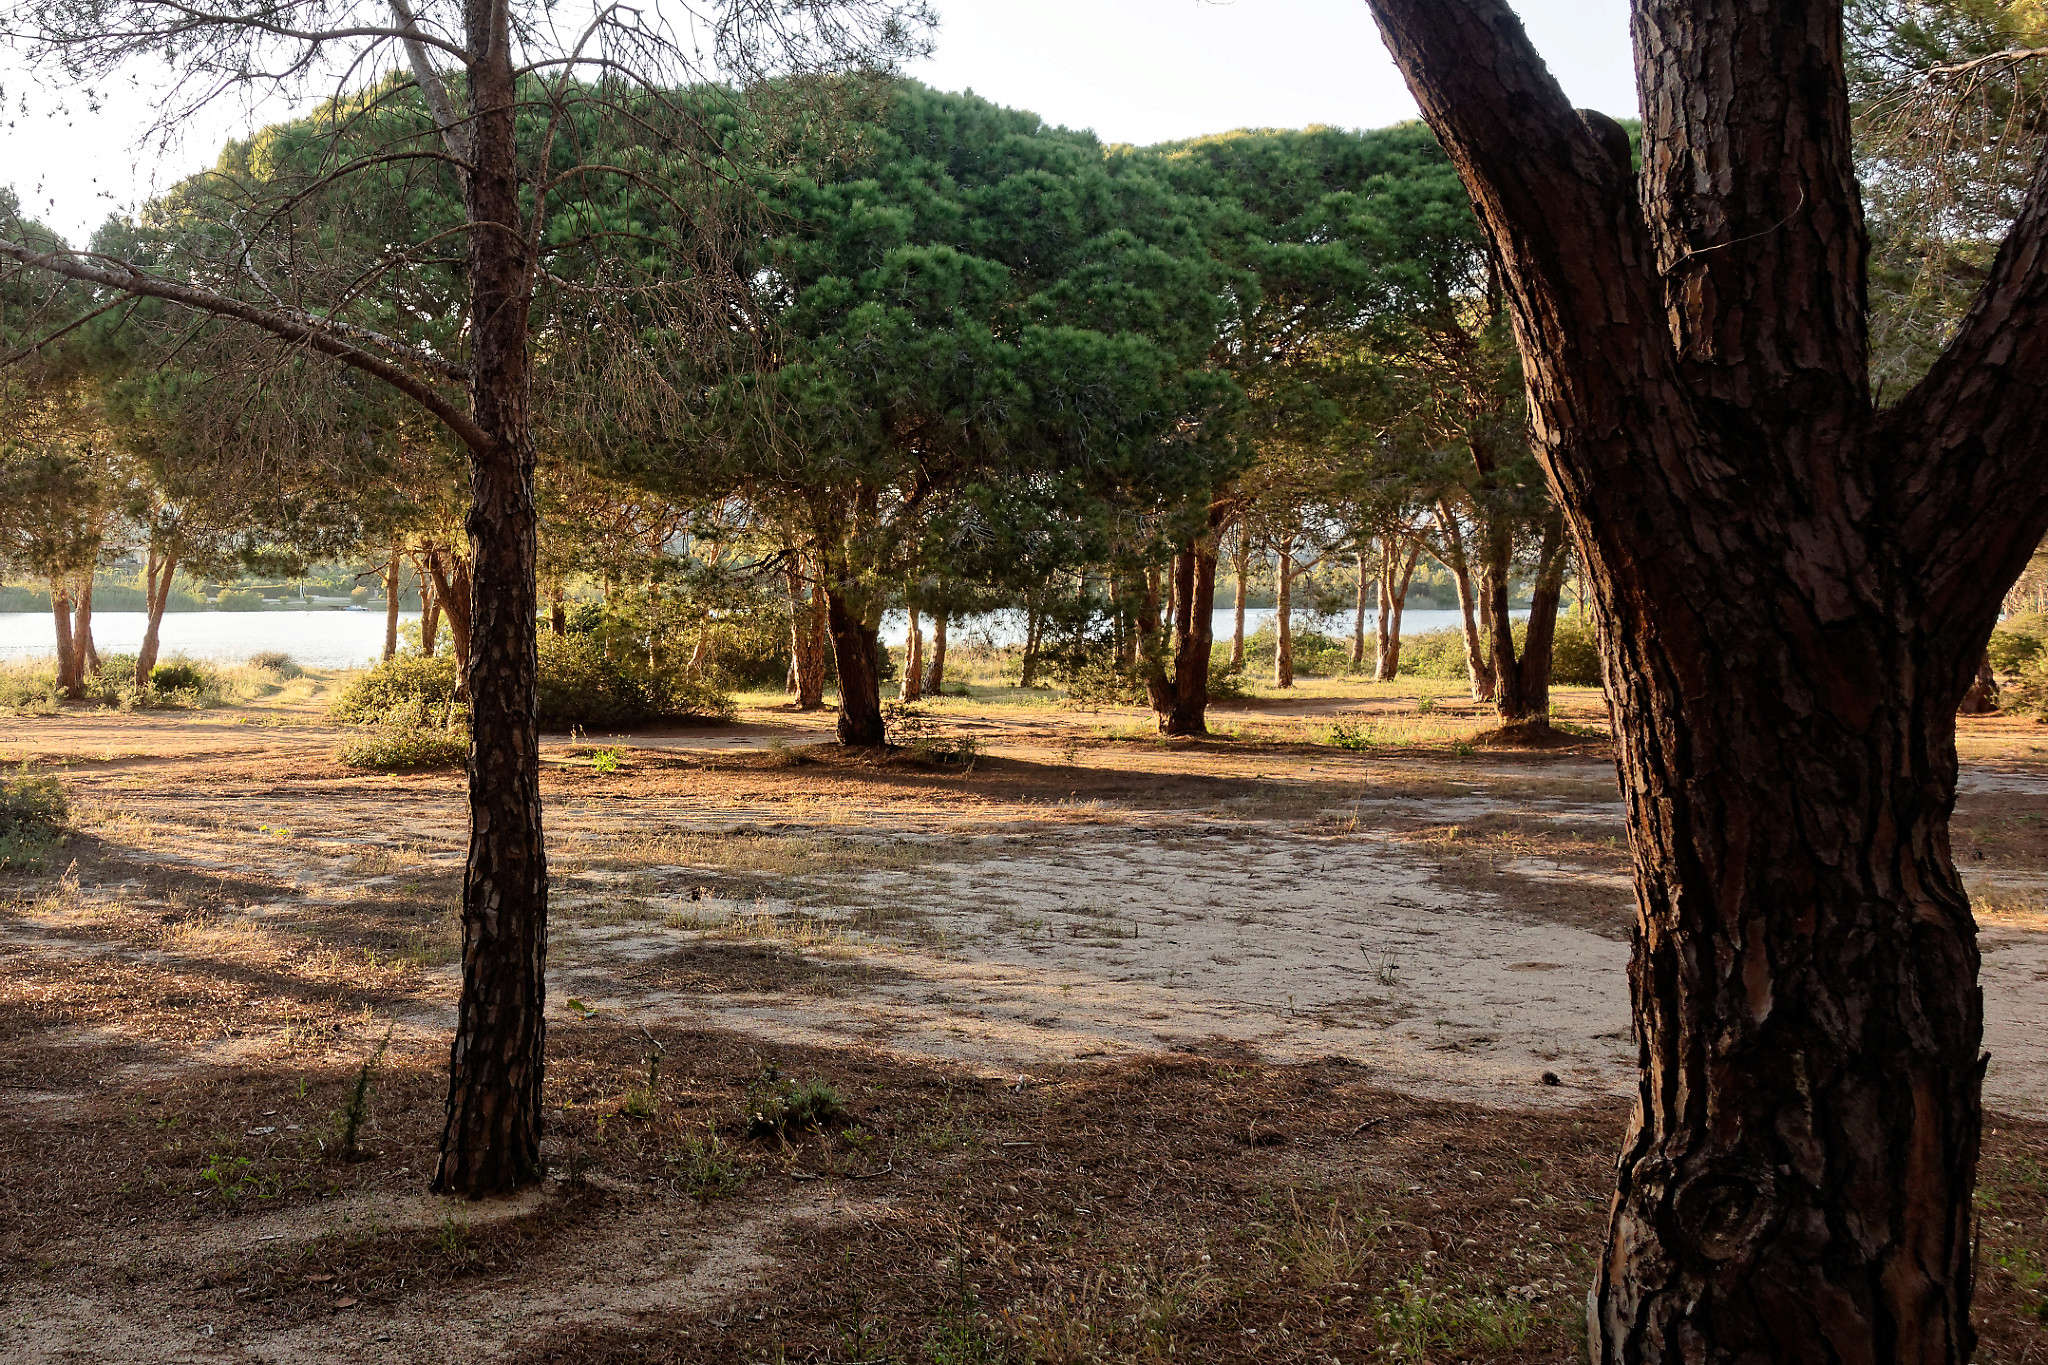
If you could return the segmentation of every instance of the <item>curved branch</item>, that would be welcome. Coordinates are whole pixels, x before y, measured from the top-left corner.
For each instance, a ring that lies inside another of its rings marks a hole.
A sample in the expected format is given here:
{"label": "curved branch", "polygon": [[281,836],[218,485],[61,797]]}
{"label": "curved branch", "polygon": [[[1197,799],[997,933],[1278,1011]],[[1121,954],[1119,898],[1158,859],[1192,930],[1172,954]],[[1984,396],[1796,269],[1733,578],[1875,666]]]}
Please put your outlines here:
{"label": "curved branch", "polygon": [[[308,347],[382,381],[414,401],[439,420],[472,451],[483,453],[497,449],[497,443],[460,407],[426,381],[383,356],[349,340],[348,333],[365,331],[293,309],[266,309],[206,289],[161,279],[124,263],[100,264],[67,252],[46,252],[0,237],[0,256],[57,276],[112,289],[126,295],[158,298],[197,312],[244,322],[279,338]],[[379,344],[395,344],[380,336]]]}

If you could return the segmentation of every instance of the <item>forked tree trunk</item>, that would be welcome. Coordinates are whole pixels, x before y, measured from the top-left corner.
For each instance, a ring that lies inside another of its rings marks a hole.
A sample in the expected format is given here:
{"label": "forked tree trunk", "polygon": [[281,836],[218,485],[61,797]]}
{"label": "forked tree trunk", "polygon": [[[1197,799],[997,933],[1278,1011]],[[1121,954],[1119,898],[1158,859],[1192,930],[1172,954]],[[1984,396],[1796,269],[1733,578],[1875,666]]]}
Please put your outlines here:
{"label": "forked tree trunk", "polygon": [[1855,186],[1839,4],[1737,5],[1731,0],[1635,0],[1633,26],[1644,118],[1640,174],[1620,126],[1572,111],[1504,0],[1369,0],[1399,65],[1468,188],[1497,254],[1522,356],[1540,457],[1577,540],[1601,638],[1639,898],[1631,980],[1641,1079],[1588,1315],[1596,1363],[1829,1361],[1847,1365],[1957,1365],[1971,1356],[1972,1192],[1980,1133],[1982,1011],[1974,923],[1948,848],[1957,770],[1953,724],[1999,607],[2048,525],[2042,422],[2048,421],[2048,159],[2044,162],[1968,316],[1926,378],[1890,410],[1872,408],[1867,373],[1864,236]]}
{"label": "forked tree trunk", "polygon": [[175,554],[163,553],[152,547],[148,552],[145,570],[145,598],[146,616],[145,629],[138,651],[133,678],[137,690],[147,689],[159,653],[161,625],[166,609],[177,562]]}
{"label": "forked tree trunk", "polygon": [[1410,539],[1405,546],[1383,558],[1379,589],[1380,608],[1377,623],[1377,647],[1374,675],[1376,681],[1393,681],[1399,673],[1403,618],[1406,600],[1420,553],[1420,544]]}
{"label": "forked tree trunk", "polygon": [[55,689],[60,697],[75,700],[82,696],[83,669],[73,636],[72,602],[68,588],[53,578],[50,590],[55,631],[56,665]]}
{"label": "forked tree trunk", "polygon": [[1541,731],[1549,729],[1549,691],[1556,623],[1566,562],[1562,515],[1554,515],[1545,521],[1524,643],[1519,653],[1514,645],[1511,610],[1511,534],[1503,531],[1482,565],[1482,582],[1491,630],[1491,656],[1496,714],[1503,729]]}
{"label": "forked tree trunk", "polygon": [[785,580],[791,613],[792,662],[791,673],[797,707],[806,711],[822,708],[825,683],[826,610],[821,591],[815,583],[807,583],[795,562],[785,566]]}
{"label": "forked tree trunk", "polygon": [[80,589],[74,599],[73,647],[77,655],[81,678],[99,672],[101,664],[93,634],[92,623],[94,575],[90,569],[81,575]]}
{"label": "forked tree trunk", "polygon": [[[1148,638],[1144,652],[1146,689],[1162,735],[1182,737],[1207,735],[1206,710],[1209,698],[1209,671],[1213,645],[1215,579],[1218,569],[1217,532],[1212,528],[1221,514],[1211,513],[1212,529],[1176,553],[1171,568],[1171,598],[1174,605],[1165,642]],[[1166,666],[1166,646],[1171,645],[1171,670]]]}
{"label": "forked tree trunk", "polygon": [[932,644],[928,662],[924,689],[927,695],[944,696],[944,674],[948,641],[948,615],[942,611],[936,615],[933,623]]}
{"label": "forked tree trunk", "polygon": [[839,683],[840,703],[836,731],[839,742],[848,746],[877,747],[886,742],[880,699],[880,682],[876,665],[879,647],[878,632],[845,594],[826,588],[827,621]]}
{"label": "forked tree trunk", "polygon": [[420,586],[422,598],[421,637],[421,648],[424,655],[431,657],[437,653],[439,628],[441,617],[441,603],[431,575],[422,568],[420,575]]}
{"label": "forked tree trunk", "polygon": [[386,608],[385,635],[381,657],[386,660],[395,656],[398,646],[401,589],[400,582],[402,559],[400,552],[394,547],[383,576],[386,595]]}
{"label": "forked tree trunk", "polygon": [[907,702],[920,700],[923,690],[923,638],[918,611],[914,607],[908,609],[908,632],[906,642],[905,660],[900,687],[900,700]]}
{"label": "forked tree trunk", "polygon": [[[434,602],[446,619],[456,668],[456,700],[468,700],[473,616],[474,590],[472,581],[474,548],[472,544],[472,559],[468,560],[445,549],[430,549],[425,561],[434,581]],[[534,596],[534,589],[529,589],[528,596]]]}
{"label": "forked tree trunk", "polygon": [[537,519],[529,390],[529,272],[514,132],[515,86],[508,6],[488,0],[470,0],[465,11],[471,117],[463,137],[468,154],[467,205],[471,221],[505,227],[469,234],[470,331],[473,419],[489,443],[470,450],[471,496],[467,594],[458,613],[449,598],[460,677],[467,677],[471,721],[469,853],[464,878],[462,980],[436,1189],[474,1197],[513,1189],[540,1179],[547,881],[538,775],[537,688]]}

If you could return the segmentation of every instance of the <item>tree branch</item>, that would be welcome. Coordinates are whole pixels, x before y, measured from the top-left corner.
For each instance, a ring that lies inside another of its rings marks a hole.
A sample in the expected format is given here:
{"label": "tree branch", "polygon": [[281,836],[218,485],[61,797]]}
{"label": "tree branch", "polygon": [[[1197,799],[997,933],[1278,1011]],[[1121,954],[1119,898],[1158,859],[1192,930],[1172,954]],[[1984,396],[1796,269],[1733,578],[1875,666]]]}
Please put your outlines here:
{"label": "tree branch", "polygon": [[2005,586],[2017,578],[2048,527],[2048,342],[2048,150],[2043,150],[2029,193],[1958,333],[1918,386],[1879,419],[1881,432],[1901,455],[1902,478],[1895,499],[1901,534],[1931,602],[1944,606],[1961,639],[1979,639],[1994,620]]}
{"label": "tree branch", "polygon": [[266,309],[205,289],[158,278],[124,263],[98,264],[67,252],[46,252],[0,237],[0,255],[54,275],[115,290],[127,295],[158,298],[204,314],[245,322],[279,338],[308,347],[383,381],[414,401],[439,420],[474,452],[494,449],[492,438],[461,408],[427,382],[382,355],[347,340],[347,327],[291,308]]}

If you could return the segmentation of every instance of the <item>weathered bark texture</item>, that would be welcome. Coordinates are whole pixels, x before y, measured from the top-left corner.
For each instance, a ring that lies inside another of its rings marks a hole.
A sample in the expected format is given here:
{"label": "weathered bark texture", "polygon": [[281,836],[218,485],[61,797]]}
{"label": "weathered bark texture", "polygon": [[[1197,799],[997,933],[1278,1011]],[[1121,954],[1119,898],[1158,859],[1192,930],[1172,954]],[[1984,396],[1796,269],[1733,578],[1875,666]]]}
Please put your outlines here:
{"label": "weathered bark texture", "polygon": [[828,586],[825,591],[828,630],[839,684],[840,702],[836,731],[840,744],[874,748],[885,743],[877,662],[880,647],[877,629],[847,593]]}
{"label": "weathered bark texture", "polygon": [[1549,729],[1549,690],[1556,622],[1568,558],[1562,515],[1546,518],[1537,555],[1527,632],[1519,656],[1513,640],[1511,605],[1513,556],[1511,544],[1492,545],[1483,565],[1482,586],[1491,634],[1489,656],[1496,713],[1503,728],[1539,731]]}
{"label": "weathered bark texture", "polygon": [[175,573],[178,558],[173,553],[161,552],[152,545],[147,554],[144,579],[146,618],[145,630],[138,651],[134,674],[134,684],[139,689],[147,688],[159,654],[161,625]]}
{"label": "weathered bark texture", "polygon": [[1863,234],[1851,154],[1839,5],[1635,0],[1633,29],[1645,121],[1640,175],[1618,125],[1573,112],[1504,0],[1369,0],[1401,69],[1465,182],[1497,252],[1525,369],[1538,451],[1587,569],[1612,705],[1640,908],[1631,971],[1641,1081],[1588,1316],[1596,1362],[1961,1362],[1971,1354],[1972,1193],[1979,1138],[1981,1007],[1974,928],[1946,834],[1956,780],[1953,721],[2009,585],[2048,526],[2041,425],[2048,416],[2048,163],[1955,340],[1924,381],[1889,411],[1874,409],[1867,384]]}
{"label": "weathered bark texture", "polygon": [[1376,653],[1374,675],[1376,681],[1391,681],[1398,675],[1405,604],[1421,549],[1416,541],[1408,539],[1401,541],[1384,541],[1378,580],[1378,612],[1376,620]]}
{"label": "weathered bark texture", "polygon": [[462,135],[471,161],[466,194],[472,221],[499,226],[469,234],[472,417],[486,440],[470,447],[469,565],[454,564],[470,581],[459,608],[436,556],[436,583],[450,611],[460,678],[466,678],[471,717],[470,838],[463,893],[462,983],[436,1189],[474,1197],[513,1189],[540,1179],[547,882],[538,776],[535,452],[529,410],[528,306],[531,272],[514,141],[515,85],[508,9],[494,0],[465,0],[467,83],[472,115]]}

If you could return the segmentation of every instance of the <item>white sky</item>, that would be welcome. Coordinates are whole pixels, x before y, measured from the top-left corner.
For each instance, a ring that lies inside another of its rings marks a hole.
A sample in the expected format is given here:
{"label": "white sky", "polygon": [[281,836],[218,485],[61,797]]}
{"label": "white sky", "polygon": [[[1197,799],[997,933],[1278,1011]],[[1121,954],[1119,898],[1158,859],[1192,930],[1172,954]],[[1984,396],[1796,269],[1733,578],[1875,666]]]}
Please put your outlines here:
{"label": "white sky", "polygon": [[[908,73],[942,90],[970,89],[999,103],[1029,109],[1058,124],[1094,130],[1105,142],[1150,143],[1250,126],[1295,127],[1318,123],[1368,129],[1415,116],[1415,110],[1360,0],[938,0],[937,52]],[[247,129],[248,117],[218,108],[167,155],[138,146],[151,105],[145,91],[114,91],[90,110],[77,97],[61,102],[24,78],[15,58],[0,53],[0,183],[12,183],[27,210],[80,244],[107,215],[210,161],[224,137]],[[1635,112],[1625,0],[1518,0],[1517,8],[1574,102],[1621,116]],[[287,110],[266,107],[264,118],[281,117]]]}

